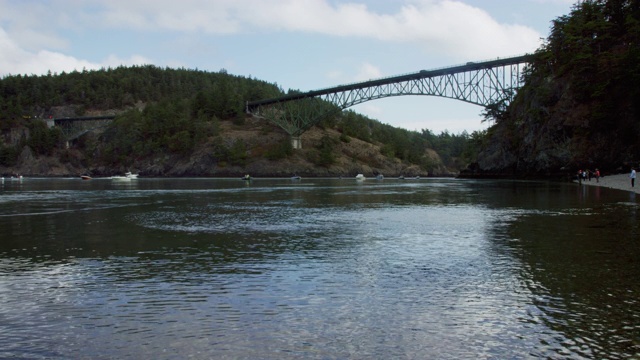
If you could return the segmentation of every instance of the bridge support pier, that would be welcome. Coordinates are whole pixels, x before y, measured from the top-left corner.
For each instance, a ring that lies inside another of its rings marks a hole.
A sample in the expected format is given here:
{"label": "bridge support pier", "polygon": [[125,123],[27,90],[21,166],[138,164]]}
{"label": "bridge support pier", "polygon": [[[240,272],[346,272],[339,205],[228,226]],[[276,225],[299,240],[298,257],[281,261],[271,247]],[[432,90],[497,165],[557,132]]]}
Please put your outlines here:
{"label": "bridge support pier", "polygon": [[293,149],[301,149],[302,147],[302,145],[301,140],[299,136],[291,136],[291,144]]}

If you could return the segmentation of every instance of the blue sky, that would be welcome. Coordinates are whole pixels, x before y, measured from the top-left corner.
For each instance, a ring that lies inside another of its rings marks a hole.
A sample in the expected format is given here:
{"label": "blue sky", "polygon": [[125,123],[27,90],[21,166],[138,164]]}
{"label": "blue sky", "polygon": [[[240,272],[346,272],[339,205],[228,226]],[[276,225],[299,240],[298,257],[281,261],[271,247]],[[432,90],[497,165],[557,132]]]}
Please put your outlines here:
{"label": "blue sky", "polygon": [[[0,76],[11,74],[40,74],[125,65],[142,64],[214,71],[224,69],[231,74],[249,76],[277,84],[285,90],[292,89],[308,91],[342,84],[489,59],[518,55],[535,51],[548,35],[551,21],[570,12],[575,0],[189,0],[0,0]],[[427,96],[403,96],[366,102],[351,109],[387,124],[412,130],[430,129],[436,133],[446,130],[455,133],[485,129],[488,125],[482,122],[481,107],[454,100]]]}

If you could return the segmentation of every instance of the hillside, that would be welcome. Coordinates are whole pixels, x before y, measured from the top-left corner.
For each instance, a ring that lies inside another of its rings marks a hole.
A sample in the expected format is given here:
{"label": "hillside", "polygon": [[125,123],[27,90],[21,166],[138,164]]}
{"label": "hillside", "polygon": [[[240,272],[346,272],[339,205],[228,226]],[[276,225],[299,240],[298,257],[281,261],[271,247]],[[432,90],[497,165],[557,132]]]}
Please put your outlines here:
{"label": "hillside", "polygon": [[[98,176],[107,176],[131,170],[147,176],[236,176],[247,173],[257,176],[289,176],[294,173],[306,176],[350,176],[360,172],[370,177],[378,172],[388,176],[451,176],[463,167],[474,150],[470,140],[478,135],[444,133],[436,135],[427,130],[419,132],[396,128],[350,111],[337,112],[337,116],[325,119],[302,135],[303,149],[292,149],[289,137],[282,129],[262,119],[251,117],[243,113],[245,101],[280,96],[285,93],[275,85],[254,79],[230,75],[224,71],[213,73],[182,69],[162,69],[152,66],[144,66],[55,74],[24,76],[8,76],[0,80],[0,174],[17,174],[32,176],[75,176],[86,173]],[[89,132],[67,144],[59,128],[47,128],[43,119],[51,118],[105,115],[118,115],[107,128]]]}
{"label": "hillside", "polygon": [[[254,176],[273,177],[286,177],[296,174],[309,177],[338,176],[355,176],[358,172],[370,176],[382,174],[388,176],[427,176],[431,175],[448,176],[456,175],[443,166],[434,167],[435,172],[429,172],[417,165],[381,155],[381,146],[353,138],[345,142],[340,140],[341,134],[333,129],[321,129],[316,126],[302,136],[303,149],[291,150],[291,154],[279,159],[269,159],[264,155],[269,149],[281,147],[289,141],[287,134],[260,119],[249,117],[243,125],[236,125],[231,121],[220,122],[220,136],[204,142],[187,155],[162,153],[136,157],[126,163],[106,165],[91,160],[77,143],[69,149],[57,149],[50,155],[38,155],[28,146],[24,146],[18,157],[15,165],[11,167],[0,166],[0,174],[20,174],[26,176],[77,176],[81,174],[90,174],[94,176],[109,176],[123,173],[128,170],[138,172],[143,176],[163,177],[181,177],[185,176],[222,177],[238,176],[248,173]],[[222,160],[217,155],[222,137],[229,148],[233,148],[233,144],[242,143],[246,155],[234,160]],[[332,159],[330,164],[320,165],[322,142],[331,142]],[[435,151],[428,149],[425,155],[431,158],[434,164],[442,164],[441,160]],[[104,134],[93,133],[85,141],[100,139]],[[13,133],[13,137],[22,137],[25,135]]]}

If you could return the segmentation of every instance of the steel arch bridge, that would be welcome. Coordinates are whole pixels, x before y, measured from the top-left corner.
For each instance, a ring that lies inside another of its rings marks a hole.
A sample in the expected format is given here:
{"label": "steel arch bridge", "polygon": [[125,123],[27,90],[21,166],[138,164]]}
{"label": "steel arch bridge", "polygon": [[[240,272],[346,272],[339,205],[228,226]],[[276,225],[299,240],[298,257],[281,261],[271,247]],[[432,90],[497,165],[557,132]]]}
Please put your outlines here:
{"label": "steel arch bridge", "polygon": [[105,115],[101,116],[95,116],[73,117],[58,118],[52,119],[51,126],[55,126],[60,128],[65,141],[69,142],[78,138],[88,132],[97,129],[104,128],[113,121],[116,115]]}
{"label": "steel arch bridge", "polygon": [[455,99],[485,107],[500,102],[509,103],[522,85],[522,72],[533,56],[528,54],[520,56],[478,62],[471,62],[461,65],[431,70],[423,70],[413,73],[355,83],[301,93],[288,94],[282,97],[246,102],[246,112],[250,114],[268,119],[282,128],[292,137],[293,148],[301,148],[299,136],[326,117],[338,113],[347,108],[365,102],[386,97],[410,95],[429,95]]}

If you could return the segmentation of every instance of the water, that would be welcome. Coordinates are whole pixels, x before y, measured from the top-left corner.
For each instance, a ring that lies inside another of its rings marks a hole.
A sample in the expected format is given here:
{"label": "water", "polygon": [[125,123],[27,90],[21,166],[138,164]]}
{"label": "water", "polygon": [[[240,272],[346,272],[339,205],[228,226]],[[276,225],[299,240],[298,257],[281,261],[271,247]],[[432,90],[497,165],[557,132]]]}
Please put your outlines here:
{"label": "water", "polygon": [[0,358],[51,359],[186,359],[323,359],[346,358],[362,359],[619,358],[640,357],[640,212],[634,193],[558,183],[442,179],[359,181],[351,179],[257,179],[249,183],[236,179],[141,179],[128,182],[106,180],[44,179],[5,180],[0,189]]}

